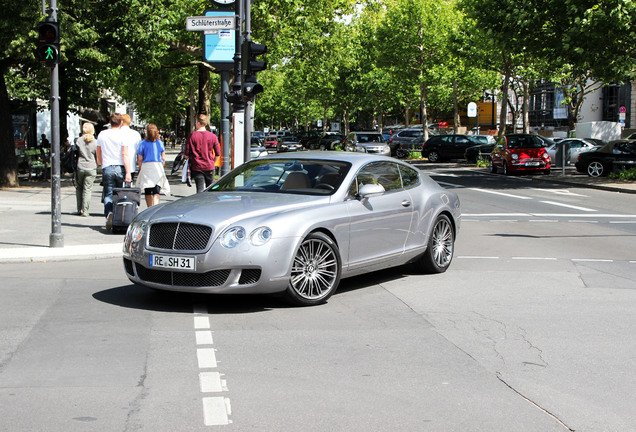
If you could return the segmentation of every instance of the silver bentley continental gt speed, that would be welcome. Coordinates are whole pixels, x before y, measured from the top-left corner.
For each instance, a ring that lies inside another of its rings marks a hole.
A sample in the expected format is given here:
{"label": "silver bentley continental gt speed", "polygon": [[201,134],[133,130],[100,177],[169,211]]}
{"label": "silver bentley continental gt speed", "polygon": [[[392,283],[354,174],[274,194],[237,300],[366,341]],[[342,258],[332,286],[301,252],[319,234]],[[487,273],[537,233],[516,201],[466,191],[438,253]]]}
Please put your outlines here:
{"label": "silver bentley continental gt speed", "polygon": [[423,272],[438,273],[446,271],[453,258],[455,237],[461,221],[460,203],[456,194],[443,188],[417,169],[394,158],[358,153],[334,152],[307,152],[272,156],[249,161],[230,172],[204,191],[172,202],[151,207],[138,214],[128,229],[124,242],[124,269],[131,282],[155,289],[200,293],[284,293],[289,300],[298,305],[323,304],[335,291],[343,278],[413,262]]}

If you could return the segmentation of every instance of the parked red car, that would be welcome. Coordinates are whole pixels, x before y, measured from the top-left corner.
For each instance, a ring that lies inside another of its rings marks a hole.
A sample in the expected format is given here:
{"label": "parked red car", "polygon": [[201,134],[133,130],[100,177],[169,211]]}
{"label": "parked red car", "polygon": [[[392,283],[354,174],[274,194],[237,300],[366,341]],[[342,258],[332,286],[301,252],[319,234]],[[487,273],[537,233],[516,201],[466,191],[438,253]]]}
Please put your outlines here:
{"label": "parked red car", "polygon": [[278,140],[276,136],[275,135],[271,135],[269,136],[265,136],[264,143],[265,147],[268,149],[273,148],[271,149],[275,149],[277,148]]}
{"label": "parked red car", "polygon": [[498,138],[495,146],[491,154],[490,167],[491,172],[496,173],[499,169],[505,175],[517,172],[534,171],[542,172],[546,174],[550,172],[551,160],[546,147],[546,142],[536,135],[528,134],[511,134]]}

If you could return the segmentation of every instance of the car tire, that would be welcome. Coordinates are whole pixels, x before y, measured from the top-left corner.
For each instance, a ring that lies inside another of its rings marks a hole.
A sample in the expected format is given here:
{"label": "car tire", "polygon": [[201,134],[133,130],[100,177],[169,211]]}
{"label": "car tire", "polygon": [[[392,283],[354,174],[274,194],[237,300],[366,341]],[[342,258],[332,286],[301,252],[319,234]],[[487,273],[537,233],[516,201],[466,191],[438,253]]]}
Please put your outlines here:
{"label": "car tire", "polygon": [[497,173],[497,169],[493,162],[492,158],[491,157],[489,164],[490,172],[493,173]]}
{"label": "car tire", "polygon": [[430,233],[426,251],[417,262],[418,268],[426,273],[442,273],[446,271],[450,265],[454,254],[454,248],[455,234],[449,218],[445,215],[440,215],[436,220]]}
{"label": "car tire", "polygon": [[594,160],[587,164],[586,171],[589,177],[600,177],[607,174],[607,170],[606,166],[602,162],[597,160]]}
{"label": "car tire", "polygon": [[326,148],[324,144],[321,144],[319,148],[320,151],[326,151]]}
{"label": "car tire", "polygon": [[436,151],[429,151],[428,156],[428,160],[433,163],[440,162],[441,160],[441,159],[438,152]]}
{"label": "car tire", "polygon": [[325,303],[330,296],[336,291],[340,280],[341,272],[341,260],[339,250],[335,242],[325,234],[319,232],[315,232],[308,235],[301,243],[293,259],[290,280],[285,295],[286,299],[294,305],[303,306],[311,306]]}
{"label": "car tire", "polygon": [[507,175],[511,174],[509,172],[508,166],[506,161],[503,161],[502,167],[502,171],[503,175]]}

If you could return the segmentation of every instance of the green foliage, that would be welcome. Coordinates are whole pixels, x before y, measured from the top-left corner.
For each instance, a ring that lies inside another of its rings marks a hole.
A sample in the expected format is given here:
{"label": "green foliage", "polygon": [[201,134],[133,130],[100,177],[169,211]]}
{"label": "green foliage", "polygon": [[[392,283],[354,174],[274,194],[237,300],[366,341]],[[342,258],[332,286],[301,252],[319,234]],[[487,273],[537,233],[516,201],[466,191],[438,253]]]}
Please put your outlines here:
{"label": "green foliage", "polygon": [[609,178],[614,179],[612,180],[628,181],[632,181],[636,180],[636,168],[632,168],[628,169],[621,169],[620,171],[616,171],[609,174]]}

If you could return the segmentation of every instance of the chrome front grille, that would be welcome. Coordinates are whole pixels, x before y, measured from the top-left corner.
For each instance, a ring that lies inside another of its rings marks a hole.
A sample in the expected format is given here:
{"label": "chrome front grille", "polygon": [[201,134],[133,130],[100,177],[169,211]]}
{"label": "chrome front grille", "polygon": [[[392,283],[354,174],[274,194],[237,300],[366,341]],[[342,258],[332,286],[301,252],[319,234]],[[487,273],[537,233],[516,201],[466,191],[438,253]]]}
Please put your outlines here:
{"label": "chrome front grille", "polygon": [[209,226],[197,224],[176,222],[170,222],[168,223],[155,223],[150,226],[149,237],[149,247],[167,250],[176,250],[181,251],[185,250],[192,251],[201,251],[206,249],[214,230]]}
{"label": "chrome front grille", "polygon": [[140,264],[135,263],[135,267],[137,275],[142,281],[169,286],[205,287],[214,287],[224,285],[230,273],[230,269],[215,270],[203,273],[187,273],[165,270],[149,269]]}

